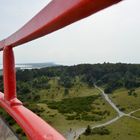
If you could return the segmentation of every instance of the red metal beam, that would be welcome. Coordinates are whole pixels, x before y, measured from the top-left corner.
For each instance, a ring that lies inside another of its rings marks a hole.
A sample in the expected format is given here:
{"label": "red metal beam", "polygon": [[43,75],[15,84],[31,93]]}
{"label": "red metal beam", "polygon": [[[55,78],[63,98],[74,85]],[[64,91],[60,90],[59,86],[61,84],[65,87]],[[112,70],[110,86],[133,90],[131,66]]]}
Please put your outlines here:
{"label": "red metal beam", "polygon": [[6,39],[2,42],[0,42],[0,49],[1,51],[4,47],[5,46],[10,46],[14,47],[30,41],[40,37],[48,34],[52,32],[68,25],[74,22],[84,18],[103,9],[121,1],[122,0],[52,0],[44,9],[19,30]]}
{"label": "red metal beam", "polygon": [[9,101],[15,98],[16,98],[16,79],[15,75],[16,77],[15,64],[14,57],[13,48],[9,46],[10,47],[5,47],[3,51],[3,70],[4,82],[4,86],[5,100]]}

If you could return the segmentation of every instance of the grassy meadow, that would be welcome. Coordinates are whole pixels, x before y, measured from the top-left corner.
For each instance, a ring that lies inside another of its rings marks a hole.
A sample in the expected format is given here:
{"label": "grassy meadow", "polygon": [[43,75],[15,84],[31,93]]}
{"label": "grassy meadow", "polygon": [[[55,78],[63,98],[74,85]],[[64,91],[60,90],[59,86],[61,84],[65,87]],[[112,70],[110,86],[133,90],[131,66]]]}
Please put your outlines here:
{"label": "grassy meadow", "polygon": [[[126,117],[122,117],[122,118],[116,121],[116,122],[105,127],[108,131],[109,129],[110,134],[104,135],[99,134],[95,134],[87,136],[82,135],[79,139],[82,140],[103,140],[101,139],[106,140],[139,140],[140,136],[140,122],[137,120],[130,118]],[[94,132],[94,129],[93,130]]]}
{"label": "grassy meadow", "polygon": [[[57,77],[49,79],[50,89],[33,90],[25,96],[19,96],[19,98],[23,101],[24,105],[38,115],[47,122],[55,128],[61,133],[64,134],[71,129],[74,130],[79,129],[77,128],[85,127],[90,124],[94,125],[99,124],[103,122],[105,122],[113,118],[117,115],[115,111],[112,108],[101,96],[99,90],[95,89],[94,87],[90,87],[86,84],[81,82],[77,79],[74,83],[74,84],[71,88],[67,89],[62,86],[58,84],[58,78]],[[12,128],[22,140],[26,139],[25,135],[16,123],[9,117],[8,116],[7,121],[11,120],[10,124]]]}
{"label": "grassy meadow", "polygon": [[138,118],[140,118],[140,111],[136,111],[136,112],[132,114],[134,116]]}
{"label": "grassy meadow", "polygon": [[132,111],[136,110],[140,108],[140,88],[136,88],[134,92],[131,93],[133,94],[129,94],[130,91],[129,90],[124,88],[121,88],[116,90],[111,94],[109,95],[111,99],[119,108],[121,110],[127,113],[128,113]]}
{"label": "grassy meadow", "polygon": [[74,85],[72,88],[68,89],[67,93],[65,93],[65,88],[59,85],[58,84],[57,78],[54,78],[49,81],[50,85],[51,83],[51,88],[49,89],[44,89],[37,92],[32,96],[30,97],[34,98],[34,96],[39,98],[39,100],[35,102],[31,101],[35,99],[30,99],[30,105],[29,103],[25,103],[26,106],[34,112],[40,116],[55,128],[62,133],[68,132],[71,127],[74,130],[78,128],[85,127],[89,124],[94,124],[92,125],[99,123],[109,120],[117,115],[115,111],[110,106],[100,95],[99,91],[93,87],[89,87],[89,86],[78,81]]}

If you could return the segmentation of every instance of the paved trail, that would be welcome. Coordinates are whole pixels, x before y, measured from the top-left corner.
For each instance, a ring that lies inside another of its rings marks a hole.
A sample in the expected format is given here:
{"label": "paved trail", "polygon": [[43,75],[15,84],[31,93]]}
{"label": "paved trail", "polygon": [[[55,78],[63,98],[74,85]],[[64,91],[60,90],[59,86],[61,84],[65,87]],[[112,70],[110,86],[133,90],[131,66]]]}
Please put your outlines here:
{"label": "paved trail", "polygon": [[7,125],[0,116],[0,140],[18,140],[18,139]]}

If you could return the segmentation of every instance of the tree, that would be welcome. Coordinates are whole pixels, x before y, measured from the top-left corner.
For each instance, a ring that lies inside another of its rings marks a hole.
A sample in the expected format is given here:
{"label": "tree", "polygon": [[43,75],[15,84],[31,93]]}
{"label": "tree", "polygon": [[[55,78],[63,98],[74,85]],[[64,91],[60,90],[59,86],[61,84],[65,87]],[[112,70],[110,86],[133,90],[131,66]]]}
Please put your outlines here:
{"label": "tree", "polygon": [[70,89],[66,88],[64,90],[64,96],[68,95],[69,94],[69,90]]}
{"label": "tree", "polygon": [[89,124],[86,129],[84,134],[86,135],[90,135],[92,132],[92,130]]}
{"label": "tree", "polygon": [[92,132],[92,134],[105,135],[109,135],[110,133],[110,131],[105,127],[96,127],[98,128],[94,128]]}
{"label": "tree", "polygon": [[60,77],[59,84],[65,87],[66,88],[70,88],[74,85],[73,84],[71,77],[63,75]]}
{"label": "tree", "polygon": [[29,83],[23,82],[17,82],[17,90],[20,94],[24,94],[29,93],[31,92],[31,88]]}

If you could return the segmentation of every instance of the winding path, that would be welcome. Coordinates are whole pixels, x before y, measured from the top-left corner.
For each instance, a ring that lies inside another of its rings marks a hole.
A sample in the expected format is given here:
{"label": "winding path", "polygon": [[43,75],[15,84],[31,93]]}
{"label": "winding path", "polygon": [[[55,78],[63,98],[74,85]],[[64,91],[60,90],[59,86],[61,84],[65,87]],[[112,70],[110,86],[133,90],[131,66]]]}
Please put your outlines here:
{"label": "winding path", "polygon": [[[104,93],[104,91],[100,88],[98,86],[94,85],[96,89],[98,89],[101,93],[102,97],[107,101],[118,114],[118,116],[104,123],[95,125],[90,127],[92,127],[93,130],[94,128],[106,126],[113,123],[119,119],[124,116],[128,116],[129,117],[140,121],[140,118],[134,117],[136,116],[131,116],[132,114],[138,111],[140,111],[140,109],[135,110],[127,114],[119,110],[119,109],[112,101],[108,96],[108,95]],[[65,135],[66,139],[69,140],[77,140],[79,136],[85,132],[86,128],[84,127],[79,129],[78,129],[74,131],[67,132]]]}
{"label": "winding path", "polygon": [[112,101],[108,96],[108,95],[104,93],[104,91],[100,88],[98,86],[94,85],[97,90],[98,88],[99,92],[100,90],[103,97],[114,109],[115,111],[116,109],[116,111],[120,117],[125,115],[125,113],[119,110],[119,109]]}

